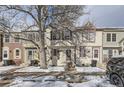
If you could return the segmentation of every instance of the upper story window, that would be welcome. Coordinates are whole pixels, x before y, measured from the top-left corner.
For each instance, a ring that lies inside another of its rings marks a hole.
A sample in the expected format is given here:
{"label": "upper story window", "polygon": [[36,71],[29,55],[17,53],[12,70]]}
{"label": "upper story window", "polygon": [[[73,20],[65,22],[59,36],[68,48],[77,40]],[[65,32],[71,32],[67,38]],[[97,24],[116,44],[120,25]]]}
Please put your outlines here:
{"label": "upper story window", "polygon": [[90,42],[94,42],[95,40],[95,32],[83,32],[82,36],[83,40],[83,41]]}
{"label": "upper story window", "polygon": [[33,35],[32,34],[28,34],[28,38],[29,40],[33,40]]}
{"label": "upper story window", "polygon": [[63,31],[63,40],[71,40],[72,38],[72,33],[73,32],[69,31],[65,30],[67,31]]}
{"label": "upper story window", "polygon": [[112,41],[115,42],[116,42],[116,34],[114,32],[112,35]]}
{"label": "upper story window", "polygon": [[19,40],[20,36],[18,35],[16,35],[15,38],[15,42],[20,42],[20,38]]}
{"label": "upper story window", "polygon": [[72,32],[70,31],[65,30],[65,31],[60,32],[62,31],[52,31],[51,34],[51,39],[54,40],[71,40],[72,38]]}
{"label": "upper story window", "polygon": [[60,32],[58,31],[51,31],[51,40],[60,40]]}
{"label": "upper story window", "polygon": [[4,37],[4,42],[10,42],[10,35],[5,34]]}
{"label": "upper story window", "polygon": [[107,33],[107,42],[116,42],[116,34],[114,33]]}
{"label": "upper story window", "polygon": [[109,33],[107,33],[107,42],[110,42],[111,40],[111,34]]}
{"label": "upper story window", "polygon": [[40,40],[39,35],[40,34],[36,33],[36,38],[35,38],[38,43]]}

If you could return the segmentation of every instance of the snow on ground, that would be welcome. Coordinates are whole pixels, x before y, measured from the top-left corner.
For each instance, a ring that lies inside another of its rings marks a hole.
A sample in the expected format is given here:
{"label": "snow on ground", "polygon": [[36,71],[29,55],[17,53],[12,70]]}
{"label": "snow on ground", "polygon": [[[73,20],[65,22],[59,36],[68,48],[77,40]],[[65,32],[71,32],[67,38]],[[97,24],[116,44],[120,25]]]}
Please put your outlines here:
{"label": "snow on ground", "polygon": [[[22,77],[18,77],[13,80],[15,81],[8,85],[10,87],[69,87],[67,86],[74,87],[115,87],[114,85],[110,84],[108,80],[107,81],[106,77],[92,76],[85,76],[84,79],[88,80],[88,81],[80,83],[69,83],[65,81],[61,81],[56,79],[55,76],[42,76],[37,78],[29,77],[25,77],[27,78]],[[30,81],[32,80],[37,80],[35,81]]]}
{"label": "snow on ground", "polygon": [[15,68],[19,68],[19,66],[4,66],[0,67],[0,74],[5,73],[5,72]]}
{"label": "snow on ground", "polygon": [[31,67],[27,67],[20,69],[19,69],[14,72],[55,72],[53,71],[58,72],[64,71],[64,67],[50,67],[47,69],[42,69],[39,67],[29,66]]}
{"label": "snow on ground", "polygon": [[[40,69],[40,67],[39,67],[29,66],[31,67],[27,67],[20,69],[19,69],[14,72],[55,72],[53,71],[58,72],[64,71],[64,67],[50,67],[47,69]],[[93,72],[104,72],[106,71],[102,69],[97,67],[76,67],[76,70],[79,72],[88,72],[86,73]]]}
{"label": "snow on ground", "polygon": [[71,86],[76,87],[116,87],[114,85],[110,84],[110,83],[104,75],[104,77],[96,76],[86,76],[84,77],[86,81],[87,80],[89,81],[81,83],[76,83],[70,84]]}
{"label": "snow on ground", "polygon": [[[67,87],[67,82],[63,81],[57,81],[55,77],[56,76],[43,76],[41,77],[35,78],[35,79],[31,77],[23,78],[25,77],[19,77],[15,78],[14,82],[13,82],[10,84],[8,85],[11,87]],[[30,80],[37,80],[35,82]]]}
{"label": "snow on ground", "polygon": [[105,70],[97,67],[76,67],[77,71],[80,72],[85,72],[89,73],[90,72],[105,72]]}

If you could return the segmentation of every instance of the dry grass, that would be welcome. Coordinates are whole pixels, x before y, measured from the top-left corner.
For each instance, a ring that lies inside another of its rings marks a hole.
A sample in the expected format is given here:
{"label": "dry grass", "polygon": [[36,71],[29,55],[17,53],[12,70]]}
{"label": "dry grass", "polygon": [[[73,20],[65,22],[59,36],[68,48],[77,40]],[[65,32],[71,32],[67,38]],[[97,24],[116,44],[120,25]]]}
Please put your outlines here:
{"label": "dry grass", "polygon": [[106,63],[97,63],[97,67],[101,68],[105,70],[106,70]]}

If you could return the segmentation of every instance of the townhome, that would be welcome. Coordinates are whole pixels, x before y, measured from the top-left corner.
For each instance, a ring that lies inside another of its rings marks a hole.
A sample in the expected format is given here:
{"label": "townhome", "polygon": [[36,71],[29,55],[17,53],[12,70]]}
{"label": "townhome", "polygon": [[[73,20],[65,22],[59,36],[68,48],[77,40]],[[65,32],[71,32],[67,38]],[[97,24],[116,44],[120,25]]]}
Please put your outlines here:
{"label": "townhome", "polygon": [[100,30],[103,30],[103,62],[107,62],[107,60],[113,56],[120,55],[124,55],[124,28],[103,28]]}
{"label": "townhome", "polygon": [[[120,55],[124,55],[124,29],[122,28],[96,28],[91,22],[87,22],[84,26],[75,28],[70,28],[72,29],[64,28],[62,32],[61,29],[56,30],[54,29],[46,29],[45,34],[45,45],[47,61],[48,66],[62,66],[66,65],[66,63],[71,61],[72,63],[77,65],[78,66],[90,66],[94,60],[98,64],[106,63],[112,56]],[[34,61],[40,61],[39,56],[39,52],[37,44],[39,45],[40,43],[39,33],[36,31],[24,31],[20,32],[11,32],[11,34],[7,33],[0,33],[0,42],[1,40],[0,49],[0,60],[6,65],[7,63],[12,64],[19,65],[23,63],[28,66],[33,63],[31,62]]]}
{"label": "townhome", "polygon": [[[88,65],[88,66],[93,63],[91,62],[96,59],[97,63],[102,63],[102,32],[101,30],[97,30],[94,25],[93,25],[89,22],[82,27],[75,29],[71,31],[67,29],[62,30],[64,31],[59,30],[55,31],[54,30],[50,31],[47,31],[46,35],[48,38],[52,38],[50,39],[52,40],[46,39],[46,45],[47,43],[49,53],[46,54],[49,54],[47,59],[49,60],[48,64],[56,66],[63,66],[67,63],[65,62],[71,61],[75,64],[80,66],[84,65]],[[50,34],[52,35],[49,35]]]}
{"label": "townhome", "polygon": [[3,64],[6,65],[15,65],[13,64],[18,65],[19,65],[24,62],[23,59],[24,55],[23,57],[23,50],[22,41],[19,39],[17,39],[21,36],[21,32],[11,32],[11,34],[9,33],[3,33],[3,41],[2,54]]}
{"label": "townhome", "polygon": [[22,45],[24,48],[23,52],[24,51],[23,57],[24,55],[24,59],[25,65],[31,65],[32,63],[32,61],[39,61],[39,55],[38,48],[36,44],[39,44],[40,38],[39,40],[39,35],[37,31],[22,31],[22,39],[23,37]]}

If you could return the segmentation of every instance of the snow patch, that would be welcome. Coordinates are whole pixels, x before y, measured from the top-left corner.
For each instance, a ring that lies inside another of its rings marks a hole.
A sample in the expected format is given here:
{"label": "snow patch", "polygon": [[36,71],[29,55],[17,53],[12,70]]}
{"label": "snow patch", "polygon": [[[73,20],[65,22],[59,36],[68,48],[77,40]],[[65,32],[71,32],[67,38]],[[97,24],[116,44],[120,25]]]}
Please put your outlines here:
{"label": "snow patch", "polygon": [[0,67],[0,74],[5,73],[5,72],[15,68],[19,68],[19,66],[4,66]]}
{"label": "snow patch", "polygon": [[18,77],[14,80],[15,81],[8,85],[10,87],[67,87],[67,82],[63,81],[45,81],[47,80],[51,80],[52,79],[56,80],[55,77],[51,76],[44,76],[42,77],[37,78],[34,80],[40,80],[40,82],[33,82],[29,80],[32,80],[32,77],[22,78],[23,77]]}
{"label": "snow patch", "polygon": [[[29,66],[31,67],[27,67],[20,69],[19,69],[14,72],[58,72],[65,71],[64,68],[65,67],[48,67],[48,69],[42,69],[39,67]],[[87,72],[85,73],[94,72],[105,72],[105,70],[97,67],[76,67],[77,72]]]}
{"label": "snow patch", "polygon": [[97,67],[76,67],[77,72],[84,72],[88,73],[93,72],[105,72],[105,70]]}
{"label": "snow patch", "polygon": [[29,66],[31,67],[27,67],[14,71],[17,72],[59,72],[64,71],[64,67],[50,67],[47,69],[42,69],[39,67]]}
{"label": "snow patch", "polygon": [[106,81],[108,80],[104,77],[102,78],[98,76],[94,77],[96,76],[86,76],[85,79],[89,80],[87,82],[77,83],[69,84],[73,87],[116,87],[108,82],[110,81]]}

